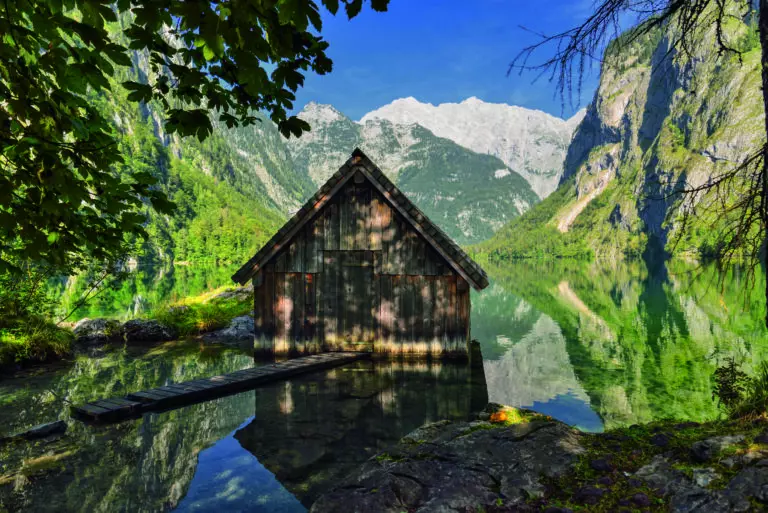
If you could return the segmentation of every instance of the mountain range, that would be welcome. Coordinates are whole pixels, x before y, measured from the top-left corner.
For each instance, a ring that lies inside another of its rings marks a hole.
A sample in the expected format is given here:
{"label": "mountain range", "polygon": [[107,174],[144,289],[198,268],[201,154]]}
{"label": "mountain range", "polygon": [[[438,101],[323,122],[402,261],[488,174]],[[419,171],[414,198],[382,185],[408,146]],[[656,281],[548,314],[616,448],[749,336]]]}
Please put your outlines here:
{"label": "mountain range", "polygon": [[583,118],[586,110],[580,110],[567,121],[541,111],[510,105],[484,102],[475,97],[469,98],[460,103],[448,103],[437,105],[419,102],[412,97],[397,100],[363,116],[360,122],[364,124],[374,120],[386,120],[399,125],[418,124],[436,135],[450,140],[477,153],[492,155],[498,158],[509,168],[524,177],[539,197],[543,199],[556,188],[563,170],[563,162],[574,131]]}
{"label": "mountain range", "polygon": [[[283,139],[272,122],[263,116],[256,125],[231,129],[215,124],[212,135],[203,142],[166,134],[154,103],[138,105],[128,102],[121,93],[90,98],[113,117],[118,138],[128,158],[124,170],[150,169],[159,178],[160,186],[179,207],[173,217],[158,216],[147,208],[149,241],[143,245],[140,261],[239,261],[253,252],[343,164],[356,146],[365,151],[408,197],[460,244],[478,243],[490,237],[498,229],[539,202],[548,189],[542,180],[555,181],[560,175],[573,123],[536,111],[485,103],[473,98],[458,104],[433,105],[420,103],[413,99],[399,100],[367,115],[357,123],[330,105],[308,103],[298,116],[310,123],[311,130],[299,138]],[[518,119],[527,128],[480,134],[474,139],[465,138],[450,126],[482,126],[490,115],[497,126],[504,119]],[[118,82],[147,77],[146,60],[137,54],[134,68],[117,73],[113,90],[119,91]],[[443,114],[433,120],[423,113],[432,110]],[[538,167],[536,152],[549,155]],[[397,113],[397,121],[387,119],[388,113]]]}
{"label": "mountain range", "polygon": [[401,124],[378,118],[356,123],[331,106],[309,103],[298,115],[312,126],[312,131],[287,142],[297,172],[308,175],[318,187],[349,158],[350,148],[359,147],[394,181],[403,192],[460,244],[478,242],[491,236],[494,231],[538,202],[539,198],[526,180],[497,157],[475,152],[447,138],[439,137],[418,123]]}
{"label": "mountain range", "polygon": [[[602,65],[600,85],[589,107],[566,120],[542,112],[469,98],[459,103],[434,105],[409,98],[394,100],[354,121],[332,106],[309,102],[298,115],[313,128],[300,138],[284,139],[266,117],[255,125],[231,130],[218,126],[204,143],[165,135],[155,104],[135,105],[119,93],[91,97],[113,117],[129,170],[150,169],[179,208],[174,216],[164,217],[148,211],[150,241],[143,246],[143,260],[197,260],[238,261],[254,251],[345,161],[355,147],[361,147],[424,212],[460,244],[475,244],[475,251],[497,259],[539,256],[593,256],[609,258],[641,254],[652,248],[703,256],[715,251],[725,218],[705,209],[687,230],[682,230],[684,216],[695,203],[674,193],[683,185],[701,185],[751,152],[761,139],[763,112],[760,94],[760,54],[754,20],[733,20],[722,35],[741,52],[741,58],[718,55],[714,28],[688,53],[676,52],[672,30],[662,25],[638,38],[620,38],[609,46]],[[147,75],[146,60],[137,55],[134,68],[115,75],[114,81],[140,80]]]}

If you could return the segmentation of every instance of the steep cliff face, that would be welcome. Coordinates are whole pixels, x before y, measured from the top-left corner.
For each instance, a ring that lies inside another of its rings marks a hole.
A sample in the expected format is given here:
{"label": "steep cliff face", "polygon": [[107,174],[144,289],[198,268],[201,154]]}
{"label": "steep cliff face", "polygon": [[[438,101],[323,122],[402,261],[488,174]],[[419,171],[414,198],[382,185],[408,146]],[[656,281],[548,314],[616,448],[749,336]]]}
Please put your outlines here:
{"label": "steep cliff face", "polygon": [[[763,116],[760,83],[760,50],[751,21],[734,18],[726,25],[725,36],[729,45],[742,50],[741,61],[734,54],[719,55],[713,27],[700,35],[699,41],[687,53],[675,49],[673,43],[678,38],[672,28],[662,28],[631,41],[626,35],[613,42],[606,53],[599,87],[568,149],[559,189],[521,220],[512,222],[484,247],[502,256],[524,256],[543,251],[528,234],[537,231],[548,244],[544,251],[565,254],[588,252],[604,257],[643,252],[650,245],[676,252],[703,253],[713,244],[718,231],[718,212],[713,208],[698,208],[698,216],[684,234],[680,234],[682,212],[690,206],[691,198],[676,192],[705,184],[719,174],[733,168],[761,144]],[[713,198],[704,196],[698,207],[704,207]],[[514,250],[509,246],[521,242]]]}
{"label": "steep cliff face", "polygon": [[474,243],[486,239],[507,222],[520,215],[537,202],[538,198],[524,178],[507,167],[499,158],[474,152],[448,139],[439,137],[419,124],[397,124],[377,117],[357,124],[331,106],[311,103],[298,115],[312,126],[312,131],[287,142],[298,175],[308,175],[318,187],[323,183],[345,162],[353,148],[359,147],[434,221],[459,243]]}

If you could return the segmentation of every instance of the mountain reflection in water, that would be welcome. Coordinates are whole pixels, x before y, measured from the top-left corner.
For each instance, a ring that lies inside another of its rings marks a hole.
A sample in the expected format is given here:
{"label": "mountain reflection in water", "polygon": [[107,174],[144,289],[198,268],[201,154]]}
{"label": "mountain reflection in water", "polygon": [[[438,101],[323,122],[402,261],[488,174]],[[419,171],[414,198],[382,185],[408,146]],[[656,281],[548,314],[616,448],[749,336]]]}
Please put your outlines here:
{"label": "mountain reflection in water", "polygon": [[[484,373],[473,372],[466,364],[442,362],[364,362],[299,377],[270,386],[109,426],[88,426],[72,421],[65,437],[39,444],[0,444],[0,510],[23,511],[301,511],[329,486],[362,462],[426,421],[464,419],[491,401],[535,409],[582,429],[595,431],[667,417],[698,421],[716,418],[720,413],[712,397],[712,373],[727,358],[734,357],[749,374],[768,354],[768,334],[763,324],[763,275],[759,275],[752,290],[737,268],[724,275],[713,268],[671,264],[651,272],[641,263],[518,262],[500,267],[486,266],[493,284],[472,298],[472,335],[482,347]],[[121,349],[0,378],[0,436],[69,416],[68,402],[78,403],[259,365],[248,353],[189,341]],[[227,284],[228,272],[191,268],[154,274],[147,268],[115,292],[107,291],[87,314],[92,317],[132,311],[140,298],[149,307],[192,291]]]}

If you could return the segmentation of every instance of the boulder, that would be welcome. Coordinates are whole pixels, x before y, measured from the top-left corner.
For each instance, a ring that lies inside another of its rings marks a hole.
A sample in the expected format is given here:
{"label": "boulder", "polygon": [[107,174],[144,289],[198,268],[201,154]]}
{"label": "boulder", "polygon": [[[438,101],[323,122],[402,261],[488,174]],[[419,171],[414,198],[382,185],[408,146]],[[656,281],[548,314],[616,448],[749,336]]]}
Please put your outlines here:
{"label": "boulder", "polygon": [[122,333],[125,341],[130,343],[135,342],[155,342],[168,341],[177,338],[177,333],[174,329],[155,320],[135,319],[126,322],[122,328]]}
{"label": "boulder", "polygon": [[502,499],[505,505],[521,504],[531,497],[539,497],[545,491],[545,482],[570,470],[584,450],[580,442],[584,435],[560,422],[534,420],[527,423],[504,425],[481,422],[438,422],[424,426],[408,435],[386,453],[369,460],[357,471],[341,481],[337,487],[319,498],[312,506],[311,512],[424,511],[475,511],[478,505],[491,505]]}
{"label": "boulder", "polygon": [[218,294],[210,298],[210,300],[215,300],[235,298],[242,300],[249,299],[253,294],[254,289],[252,283],[250,283],[244,286],[225,290]]}
{"label": "boulder", "polygon": [[696,442],[691,446],[691,456],[695,461],[702,462],[706,462],[710,460],[724,449],[741,442],[745,439],[743,435],[730,435],[710,438],[702,441]]}
{"label": "boulder", "polygon": [[252,344],[255,335],[254,328],[254,320],[252,316],[248,315],[244,315],[233,319],[227,328],[207,333],[202,336],[203,340],[210,343],[217,343],[238,345],[245,344]]}
{"label": "boulder", "polygon": [[86,349],[95,347],[121,340],[121,324],[116,320],[100,318],[94,319],[84,318],[76,323],[73,328],[73,332],[75,337],[74,346],[75,349]]}

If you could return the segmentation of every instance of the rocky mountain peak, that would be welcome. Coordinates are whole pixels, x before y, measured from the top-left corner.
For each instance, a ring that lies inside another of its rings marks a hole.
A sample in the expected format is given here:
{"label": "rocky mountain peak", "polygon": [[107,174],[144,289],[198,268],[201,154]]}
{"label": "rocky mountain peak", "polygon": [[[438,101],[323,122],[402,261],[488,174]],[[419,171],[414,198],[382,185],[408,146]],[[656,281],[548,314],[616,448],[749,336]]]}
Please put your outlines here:
{"label": "rocky mountain peak", "polygon": [[346,116],[331,105],[327,104],[320,104],[312,101],[307,103],[300,113],[299,112],[298,117],[306,121],[311,125],[332,123],[341,120],[347,120]]}
{"label": "rocky mountain peak", "polygon": [[444,103],[437,105],[421,102],[411,97],[396,100],[363,116],[359,123],[365,123],[374,119],[384,119],[396,124],[419,124],[439,137],[446,138],[477,153],[493,155],[501,160],[511,169],[523,176],[540,197],[546,197],[557,185],[563,169],[563,161],[574,130],[584,115],[581,111],[567,121],[541,111],[503,104],[486,102],[476,97],[470,97],[459,103]]}

